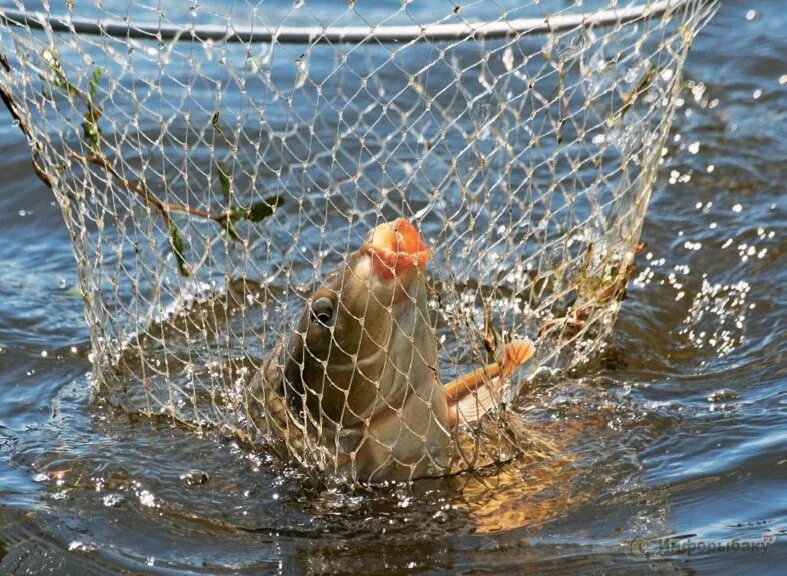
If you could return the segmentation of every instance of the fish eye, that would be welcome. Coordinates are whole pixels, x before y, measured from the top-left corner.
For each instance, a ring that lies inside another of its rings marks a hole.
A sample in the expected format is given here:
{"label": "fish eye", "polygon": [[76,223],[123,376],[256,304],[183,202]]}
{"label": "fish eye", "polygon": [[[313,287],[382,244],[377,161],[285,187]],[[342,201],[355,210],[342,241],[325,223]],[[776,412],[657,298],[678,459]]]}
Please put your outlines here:
{"label": "fish eye", "polygon": [[333,324],[334,316],[334,304],[328,297],[320,297],[312,303],[311,310],[312,318],[325,327],[329,327]]}

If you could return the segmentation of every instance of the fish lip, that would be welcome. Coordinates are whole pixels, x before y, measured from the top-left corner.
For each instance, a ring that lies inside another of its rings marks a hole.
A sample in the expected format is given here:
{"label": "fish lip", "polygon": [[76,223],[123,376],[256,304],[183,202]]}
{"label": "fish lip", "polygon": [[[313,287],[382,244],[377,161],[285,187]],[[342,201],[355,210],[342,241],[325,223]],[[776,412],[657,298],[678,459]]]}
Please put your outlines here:
{"label": "fish lip", "polygon": [[405,218],[398,218],[392,222],[380,224],[368,233],[361,250],[372,257],[373,269],[378,276],[389,280],[395,277],[401,276],[415,269],[424,269],[431,255],[430,250],[414,226]]}

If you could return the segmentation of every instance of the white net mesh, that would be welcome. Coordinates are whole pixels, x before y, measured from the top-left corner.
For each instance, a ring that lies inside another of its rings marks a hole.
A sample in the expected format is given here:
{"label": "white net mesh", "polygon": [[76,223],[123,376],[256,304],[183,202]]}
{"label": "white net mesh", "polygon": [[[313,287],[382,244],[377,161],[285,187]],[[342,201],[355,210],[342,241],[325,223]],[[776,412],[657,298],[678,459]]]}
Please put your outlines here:
{"label": "white net mesh", "polygon": [[[0,9],[3,101],[31,142],[35,171],[56,195],[72,238],[101,391],[108,400],[132,412],[172,417],[189,425],[218,427],[307,465],[354,480],[409,479],[470,468],[509,458],[528,446],[526,428],[504,409],[535,369],[562,369],[585,359],[607,336],[623,295],[677,93],[682,63],[693,38],[715,3],[677,0],[622,7],[616,2],[518,2],[306,3],[105,1],[91,6],[75,0],[56,10]],[[516,369],[532,352],[527,369]]]}

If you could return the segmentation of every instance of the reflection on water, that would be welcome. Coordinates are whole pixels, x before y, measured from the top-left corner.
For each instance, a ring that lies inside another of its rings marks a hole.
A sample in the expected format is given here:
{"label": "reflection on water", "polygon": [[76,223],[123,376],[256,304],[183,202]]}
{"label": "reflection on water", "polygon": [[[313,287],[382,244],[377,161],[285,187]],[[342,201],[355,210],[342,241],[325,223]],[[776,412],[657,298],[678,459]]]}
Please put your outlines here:
{"label": "reflection on water", "polygon": [[[787,500],[784,489],[787,395],[784,353],[785,216],[787,75],[783,62],[785,17],[779,1],[727,2],[695,45],[688,63],[688,80],[643,234],[645,248],[611,342],[590,364],[565,375],[539,374],[516,402],[532,448],[516,460],[479,474],[418,482],[411,488],[387,487],[362,492],[318,481],[212,431],[198,433],[153,420],[134,418],[91,397],[87,337],[68,239],[53,201],[30,172],[28,155],[12,126],[3,127],[0,220],[0,573],[97,573],[158,571],[164,573],[575,573],[778,573],[787,561]],[[673,554],[645,557],[628,544],[632,539],[678,537],[699,542],[757,541],[774,538],[766,553]]]}

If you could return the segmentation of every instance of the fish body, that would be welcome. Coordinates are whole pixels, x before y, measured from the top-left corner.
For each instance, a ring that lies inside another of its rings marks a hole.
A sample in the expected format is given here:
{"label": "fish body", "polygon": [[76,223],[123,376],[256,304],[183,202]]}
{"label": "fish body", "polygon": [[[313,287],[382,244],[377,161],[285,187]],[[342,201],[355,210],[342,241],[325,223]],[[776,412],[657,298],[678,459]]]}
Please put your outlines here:
{"label": "fish body", "polygon": [[288,342],[270,355],[250,385],[251,402],[250,418],[279,451],[299,460],[306,467],[317,467],[359,482],[403,480],[449,473],[453,459],[451,446],[457,424],[476,419],[488,409],[491,386],[532,355],[531,345],[509,347],[502,365],[490,366],[446,386],[440,382],[435,331],[429,316],[426,265],[430,251],[410,222],[402,218],[373,228],[358,250],[336,269],[313,294]]}

